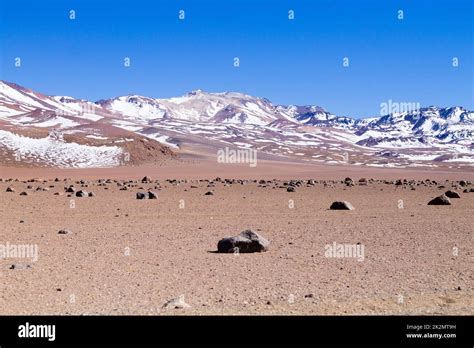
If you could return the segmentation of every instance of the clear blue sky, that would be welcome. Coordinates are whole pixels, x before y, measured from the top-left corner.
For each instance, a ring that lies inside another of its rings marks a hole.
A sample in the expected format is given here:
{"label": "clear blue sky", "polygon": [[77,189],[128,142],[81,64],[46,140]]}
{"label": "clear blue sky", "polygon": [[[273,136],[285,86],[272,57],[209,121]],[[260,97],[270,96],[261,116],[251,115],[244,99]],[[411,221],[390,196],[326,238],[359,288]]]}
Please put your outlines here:
{"label": "clear blue sky", "polygon": [[[336,114],[356,117],[378,115],[380,104],[389,100],[443,106],[461,105],[473,111],[473,0],[259,0],[158,0],[152,1],[132,0],[48,0],[38,1],[0,0],[0,79],[14,82],[51,95],[65,95],[94,100],[133,93],[154,97],[177,96],[198,88],[213,92],[238,91],[267,98],[278,104],[317,104]],[[22,58],[22,68],[14,68],[14,57]],[[131,57],[131,68],[123,67],[123,57]],[[452,68],[452,57],[459,57],[459,68]],[[240,68],[233,67],[233,57],[240,57]],[[179,9],[185,10],[185,21],[178,20]],[[397,20],[397,10],[404,10],[404,20]],[[76,11],[76,20],[70,20],[68,16],[71,9]],[[288,20],[289,9],[295,10],[295,20]],[[343,57],[349,57],[349,67],[343,68]]]}

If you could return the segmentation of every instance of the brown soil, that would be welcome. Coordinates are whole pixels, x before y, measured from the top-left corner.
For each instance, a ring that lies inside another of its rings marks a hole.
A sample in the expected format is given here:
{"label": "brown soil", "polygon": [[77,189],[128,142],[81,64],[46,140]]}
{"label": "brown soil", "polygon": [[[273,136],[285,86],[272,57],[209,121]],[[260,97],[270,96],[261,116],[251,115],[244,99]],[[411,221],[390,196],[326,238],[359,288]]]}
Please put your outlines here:
{"label": "brown soil", "polygon": [[[61,178],[61,182],[28,182],[16,181],[0,183],[0,243],[38,244],[39,261],[8,258],[0,261],[0,314],[363,314],[474,314],[472,259],[474,255],[473,222],[474,193],[462,193],[460,199],[451,199],[452,206],[428,206],[426,202],[453,186],[443,178],[473,180],[472,173],[451,174],[438,172],[366,170],[349,168],[289,166],[273,163],[261,164],[256,168],[228,166],[214,167],[182,162],[166,167],[134,167],[106,170],[30,170],[18,168],[0,168],[0,178]],[[157,183],[132,183],[125,192],[114,182],[101,186],[95,180],[82,187],[73,180],[63,181],[65,177],[91,179],[104,178],[140,178],[146,175],[156,178],[212,178],[217,176],[240,178],[343,178],[350,175],[356,182],[356,186],[347,187],[340,183],[328,189],[321,183],[308,187],[297,187],[294,193],[287,192],[281,180],[262,187],[255,183],[225,185],[219,181],[211,188],[206,181],[174,184],[161,180]],[[248,227],[270,240],[270,250],[261,254],[215,254],[219,238],[237,234]],[[364,260],[325,257],[325,246],[334,243],[364,245]],[[371,181],[367,186],[357,186],[357,180],[363,176],[369,178],[414,178],[439,180],[439,185],[398,186]],[[80,198],[53,194],[70,185],[95,193],[96,197]],[[162,310],[165,302],[182,295],[191,308]],[[329,206],[334,200],[347,200],[355,206],[355,211],[330,211]],[[149,189],[158,193],[158,200],[135,200],[135,194]],[[12,264],[30,264],[28,269],[9,269]],[[57,234],[63,228],[69,229],[73,234]],[[8,186],[15,187],[15,193],[4,192]],[[50,191],[35,191],[37,186],[47,187]],[[29,196],[19,196],[20,191],[29,191]],[[210,190],[215,192],[211,197],[203,194]]]}

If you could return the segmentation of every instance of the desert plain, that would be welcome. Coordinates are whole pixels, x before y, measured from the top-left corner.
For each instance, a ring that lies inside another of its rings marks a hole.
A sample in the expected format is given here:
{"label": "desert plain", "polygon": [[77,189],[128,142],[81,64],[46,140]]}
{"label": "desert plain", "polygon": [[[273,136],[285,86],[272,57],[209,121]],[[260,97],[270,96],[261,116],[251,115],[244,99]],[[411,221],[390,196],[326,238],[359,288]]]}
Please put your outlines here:
{"label": "desert plain", "polygon": [[[474,315],[473,267],[474,247],[473,227],[474,197],[473,172],[463,171],[405,170],[306,165],[280,162],[263,161],[255,168],[243,165],[221,165],[214,163],[183,163],[159,166],[144,166],[103,169],[58,169],[1,167],[0,172],[0,243],[14,245],[37,245],[37,259],[4,257],[0,262],[0,314],[155,315],[276,315],[415,314]],[[219,239],[237,234],[249,228],[270,241],[268,251],[252,253],[216,253]],[[336,244],[363,245],[363,257],[327,257],[327,247]],[[450,198],[451,205],[427,205],[429,200],[449,190],[457,191],[461,198]],[[355,210],[329,210],[333,201],[349,201]],[[137,192],[156,192],[157,199],[136,199]],[[76,197],[78,190],[93,192],[93,197]],[[74,187],[74,192],[66,192],[68,187]]]}

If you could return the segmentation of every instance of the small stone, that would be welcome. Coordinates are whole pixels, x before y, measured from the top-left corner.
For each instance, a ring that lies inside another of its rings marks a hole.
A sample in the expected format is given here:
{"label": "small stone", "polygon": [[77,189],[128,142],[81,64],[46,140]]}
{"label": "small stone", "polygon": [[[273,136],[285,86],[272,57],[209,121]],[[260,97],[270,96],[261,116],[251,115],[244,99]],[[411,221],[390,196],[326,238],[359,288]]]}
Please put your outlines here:
{"label": "small stone", "polygon": [[8,268],[12,270],[17,269],[22,270],[26,269],[30,269],[31,267],[31,265],[27,264],[13,264]]}
{"label": "small stone", "polygon": [[428,202],[428,205],[451,205],[451,203],[448,197],[444,194],[433,199]]}
{"label": "small stone", "polygon": [[88,192],[81,190],[80,190],[76,192],[75,195],[77,197],[86,197],[88,196]]}
{"label": "small stone", "polygon": [[136,195],[136,199],[145,199],[146,197],[145,193],[141,192],[137,192]]}
{"label": "small stone", "polygon": [[71,234],[72,232],[70,230],[66,229],[62,229],[58,231],[58,234],[63,234],[63,235],[67,234]]}
{"label": "small stone", "polygon": [[204,194],[206,195],[213,195],[215,194],[211,191],[209,191]]}
{"label": "small stone", "polygon": [[330,207],[330,210],[355,210],[355,209],[351,203],[346,201],[336,201],[332,203]]}
{"label": "small stone", "polygon": [[12,187],[7,187],[6,192],[15,192],[15,189]]}
{"label": "small stone", "polygon": [[287,192],[295,192],[296,191],[295,188],[296,187],[290,186],[287,187]]}
{"label": "small stone", "polygon": [[181,295],[181,296],[175,299],[172,299],[163,304],[162,308],[165,309],[179,309],[190,308],[191,306],[185,302],[184,297],[184,295]]}
{"label": "small stone", "polygon": [[152,191],[148,191],[147,193],[148,195],[148,199],[157,199],[157,195],[156,193]]}
{"label": "small stone", "polygon": [[451,190],[449,190],[445,192],[445,195],[449,198],[461,198],[460,194],[458,192]]}

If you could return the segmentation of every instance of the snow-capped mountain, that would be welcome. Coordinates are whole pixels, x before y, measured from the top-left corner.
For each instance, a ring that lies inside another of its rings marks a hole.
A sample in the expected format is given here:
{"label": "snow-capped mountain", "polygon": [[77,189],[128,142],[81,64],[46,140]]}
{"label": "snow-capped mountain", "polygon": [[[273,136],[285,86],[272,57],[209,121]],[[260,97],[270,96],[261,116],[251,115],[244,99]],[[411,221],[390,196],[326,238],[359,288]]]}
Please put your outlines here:
{"label": "snow-capped mountain", "polygon": [[62,96],[50,97],[12,83],[0,81],[0,163],[4,165],[70,167],[106,167],[145,162],[159,162],[175,156],[171,150],[159,142],[129,131],[113,126],[111,122],[112,115],[95,103]]}
{"label": "snow-capped mountain", "polygon": [[111,99],[98,101],[97,104],[114,113],[122,114],[132,118],[145,119],[161,119],[166,118],[197,122],[211,122],[245,124],[266,125],[277,119],[286,119],[293,121],[290,117],[281,112],[269,101],[263,98],[257,98],[241,93],[207,93],[201,90],[195,90],[183,96],[166,99],[156,99],[135,95],[123,96]]}
{"label": "snow-capped mountain", "polygon": [[[136,95],[123,96],[93,102],[65,96],[47,96],[9,82],[0,82],[0,160],[19,152],[24,157],[36,158],[47,165],[78,166],[123,165],[122,157],[131,157],[137,163],[163,157],[173,157],[172,149],[182,153],[202,151],[215,155],[217,149],[228,145],[259,150],[259,156],[284,157],[289,159],[332,164],[343,163],[357,165],[401,167],[416,166],[461,168],[474,165],[474,113],[458,106],[445,108],[429,107],[413,111],[359,119],[337,116],[318,106],[276,105],[267,99],[234,92],[212,93],[196,90],[179,97],[159,99]],[[39,144],[38,139],[48,138],[53,130],[62,134],[62,139],[50,139]],[[84,153],[88,160],[79,161],[80,153]],[[57,155],[47,157],[43,154],[49,151]],[[61,159],[60,153],[68,154],[66,159]],[[51,159],[59,157],[59,164]],[[104,147],[102,152],[95,147]]]}
{"label": "snow-capped mountain", "polygon": [[420,146],[432,146],[438,144],[436,143],[471,145],[474,137],[474,113],[468,111],[461,107],[439,108],[433,107],[419,109],[414,111],[388,115],[374,119],[362,126],[356,122],[357,128],[356,135],[364,138],[359,142],[364,143],[378,144],[389,141],[395,137],[400,145],[405,141],[418,142]]}

